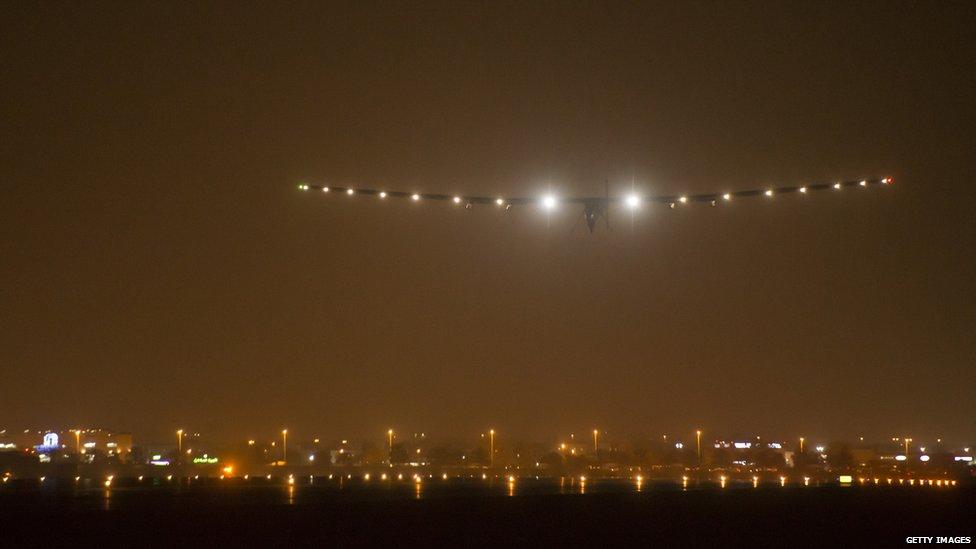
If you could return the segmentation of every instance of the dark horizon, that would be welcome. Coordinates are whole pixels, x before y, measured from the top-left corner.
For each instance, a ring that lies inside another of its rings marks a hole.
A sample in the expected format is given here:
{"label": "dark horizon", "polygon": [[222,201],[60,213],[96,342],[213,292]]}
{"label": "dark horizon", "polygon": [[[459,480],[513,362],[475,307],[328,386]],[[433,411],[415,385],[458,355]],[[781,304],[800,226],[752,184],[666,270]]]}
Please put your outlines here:
{"label": "dark horizon", "polygon": [[[356,438],[393,429],[476,434],[490,427],[527,440],[598,428],[614,433],[713,432],[882,440],[896,435],[970,442],[974,435],[976,331],[974,169],[976,137],[974,6],[967,3],[696,4],[362,5],[10,4],[0,16],[2,198],[0,202],[0,428],[100,426],[164,439],[178,427],[240,439],[289,431]],[[617,214],[613,231],[571,231],[579,211],[561,209],[551,220],[533,208],[504,213],[489,209],[458,211],[445,204],[322,199],[296,191],[295,183],[365,186],[431,193],[536,196],[550,188],[563,195],[611,192],[693,193],[889,176],[896,182],[888,188],[744,201],[721,208],[644,207],[634,223]]]}

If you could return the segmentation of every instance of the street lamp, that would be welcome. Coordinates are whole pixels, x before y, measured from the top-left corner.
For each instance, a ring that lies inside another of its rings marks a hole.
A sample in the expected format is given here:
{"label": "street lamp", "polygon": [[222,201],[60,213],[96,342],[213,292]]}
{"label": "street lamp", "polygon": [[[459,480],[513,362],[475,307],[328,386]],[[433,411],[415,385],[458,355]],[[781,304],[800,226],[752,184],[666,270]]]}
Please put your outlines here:
{"label": "street lamp", "polygon": [[802,454],[804,450],[804,441],[805,441],[804,437],[800,437],[799,440],[799,453]]}
{"label": "street lamp", "polygon": [[701,462],[701,435],[702,431],[700,430],[696,430],[696,435],[697,455],[699,463]]}
{"label": "street lamp", "polygon": [[391,428],[387,432],[389,444],[388,443],[390,453],[392,453],[392,447],[394,432],[395,431]]}
{"label": "street lamp", "polygon": [[283,439],[283,447],[282,445],[283,453],[282,462],[286,464],[287,458],[287,435],[288,431],[286,428],[281,431]]}
{"label": "street lamp", "polygon": [[81,449],[80,436],[81,430],[77,428],[74,432],[74,433],[76,437],[76,451],[79,455],[81,453]]}
{"label": "street lamp", "polygon": [[493,468],[494,454],[494,440],[495,430],[491,428],[489,432],[490,436],[490,468]]}
{"label": "street lamp", "polygon": [[905,455],[908,456],[909,454],[909,446],[910,442],[914,439],[909,438],[905,437],[907,438],[904,438],[905,450]]}
{"label": "street lamp", "polygon": [[182,449],[183,429],[179,429],[176,431],[178,438],[178,450],[177,459],[182,462]]}
{"label": "street lamp", "polygon": [[598,435],[599,431],[596,429],[593,430],[594,444],[594,453],[595,455],[598,451]]}

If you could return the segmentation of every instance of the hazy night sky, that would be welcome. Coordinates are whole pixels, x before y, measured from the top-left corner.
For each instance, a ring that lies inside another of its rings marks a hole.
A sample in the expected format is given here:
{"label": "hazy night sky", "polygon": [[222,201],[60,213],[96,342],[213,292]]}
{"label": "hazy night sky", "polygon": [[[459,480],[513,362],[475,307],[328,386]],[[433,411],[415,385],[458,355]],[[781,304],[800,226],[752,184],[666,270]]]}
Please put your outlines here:
{"label": "hazy night sky", "polygon": [[[402,3],[247,7],[232,1],[211,6],[12,2],[0,16],[0,428],[105,426],[155,440],[181,427],[225,438],[269,436],[286,425],[297,436],[382,436],[387,427],[473,437],[490,425],[510,435],[541,438],[600,427],[615,436],[694,430],[825,437],[910,435],[970,440],[976,432],[976,259],[976,95],[973,3],[678,3],[661,6],[559,3],[450,3],[411,8]],[[297,192],[297,181],[429,192],[537,196],[550,184],[562,195],[629,189],[633,173],[644,193],[691,193],[867,177],[895,177],[894,187],[740,201],[728,207],[643,208],[632,231],[626,214],[615,215],[613,232],[571,230],[579,210],[564,210],[548,223],[538,209],[463,211],[442,203],[385,202]]]}

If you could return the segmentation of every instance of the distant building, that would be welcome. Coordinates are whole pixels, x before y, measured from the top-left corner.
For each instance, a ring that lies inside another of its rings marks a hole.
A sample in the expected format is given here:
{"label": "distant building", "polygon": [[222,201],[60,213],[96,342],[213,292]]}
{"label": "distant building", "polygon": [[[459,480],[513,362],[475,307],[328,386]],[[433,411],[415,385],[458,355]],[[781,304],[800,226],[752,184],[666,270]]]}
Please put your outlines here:
{"label": "distant building", "polygon": [[0,432],[0,451],[15,451],[38,455],[41,461],[49,461],[53,454],[69,455],[80,454],[83,461],[89,461],[96,455],[115,457],[124,462],[129,458],[133,446],[131,433],[118,433],[101,429],[80,429],[78,430],[27,430],[16,432],[4,431]]}

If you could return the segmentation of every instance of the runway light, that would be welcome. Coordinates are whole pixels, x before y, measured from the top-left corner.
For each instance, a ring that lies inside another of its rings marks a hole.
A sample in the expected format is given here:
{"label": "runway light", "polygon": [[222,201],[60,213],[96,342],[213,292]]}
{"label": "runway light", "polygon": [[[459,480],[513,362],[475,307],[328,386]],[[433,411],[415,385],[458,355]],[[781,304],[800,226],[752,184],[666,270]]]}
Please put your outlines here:
{"label": "runway light", "polygon": [[626,205],[632,209],[637,208],[640,204],[640,197],[635,194],[631,194],[626,197]]}
{"label": "runway light", "polygon": [[421,197],[420,196],[419,194],[414,194],[410,197],[415,201],[419,201]]}
{"label": "runway light", "polygon": [[455,196],[452,200],[455,204],[459,204],[461,202],[461,198],[459,196]]}
{"label": "runway light", "polygon": [[545,195],[542,200],[542,205],[545,209],[549,210],[553,210],[557,205],[557,201],[555,197],[551,195]]}
{"label": "runway light", "polygon": [[386,198],[387,194],[385,191],[381,191],[379,194],[379,196],[381,199]]}
{"label": "runway light", "polygon": [[888,185],[889,184],[893,181],[892,180],[891,178],[885,178],[881,180],[882,184]]}

